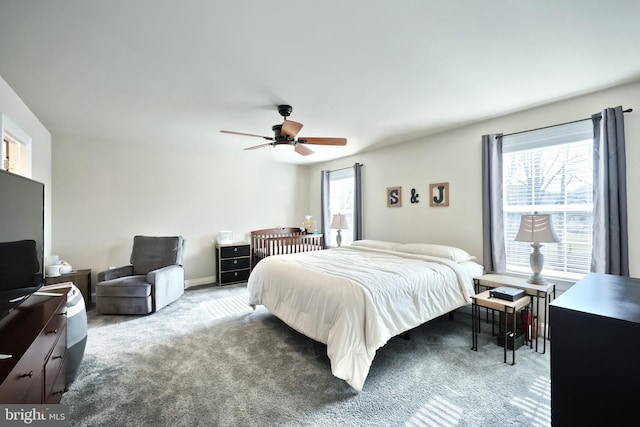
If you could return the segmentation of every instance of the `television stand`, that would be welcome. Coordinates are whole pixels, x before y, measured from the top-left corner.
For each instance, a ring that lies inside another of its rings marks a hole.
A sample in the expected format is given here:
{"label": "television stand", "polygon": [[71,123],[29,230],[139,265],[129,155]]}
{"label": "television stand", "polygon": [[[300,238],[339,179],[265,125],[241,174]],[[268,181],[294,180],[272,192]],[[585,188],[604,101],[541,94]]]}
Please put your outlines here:
{"label": "television stand", "polygon": [[67,352],[67,293],[71,288],[59,290],[58,295],[32,295],[0,321],[0,353],[9,358],[0,358],[0,404],[18,404],[22,403],[45,404],[59,403],[63,394],[66,390]]}

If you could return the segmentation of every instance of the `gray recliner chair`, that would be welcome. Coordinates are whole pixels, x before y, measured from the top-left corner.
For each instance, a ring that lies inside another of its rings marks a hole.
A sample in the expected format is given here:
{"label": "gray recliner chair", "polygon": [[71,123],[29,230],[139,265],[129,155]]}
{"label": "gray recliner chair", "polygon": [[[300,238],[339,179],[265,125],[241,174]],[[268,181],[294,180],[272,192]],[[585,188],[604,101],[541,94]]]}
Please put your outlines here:
{"label": "gray recliner chair", "polygon": [[184,293],[184,271],[182,264],[185,241],[182,236],[162,237],[134,236],[130,264],[98,273],[98,282],[96,286],[96,310],[102,314],[146,314],[155,312],[176,300]]}

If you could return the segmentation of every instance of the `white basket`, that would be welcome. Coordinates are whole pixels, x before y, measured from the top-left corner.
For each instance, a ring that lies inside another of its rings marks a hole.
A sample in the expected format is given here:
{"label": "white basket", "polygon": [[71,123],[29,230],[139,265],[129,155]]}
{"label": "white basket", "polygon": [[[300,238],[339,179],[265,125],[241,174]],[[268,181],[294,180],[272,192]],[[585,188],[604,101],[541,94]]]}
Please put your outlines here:
{"label": "white basket", "polygon": [[218,238],[218,242],[222,244],[226,244],[233,243],[233,232],[229,230],[221,230],[223,231],[219,231]]}

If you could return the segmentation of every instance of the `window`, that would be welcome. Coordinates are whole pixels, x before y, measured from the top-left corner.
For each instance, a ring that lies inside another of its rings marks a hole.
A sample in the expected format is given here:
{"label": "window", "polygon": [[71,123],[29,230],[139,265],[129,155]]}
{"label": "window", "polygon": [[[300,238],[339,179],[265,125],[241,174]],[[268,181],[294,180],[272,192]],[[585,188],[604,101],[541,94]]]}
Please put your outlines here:
{"label": "window", "polygon": [[1,162],[0,167],[5,170],[27,177],[31,177],[31,148],[32,140],[27,134],[5,115],[1,113],[0,118],[0,134],[2,138],[2,144],[0,147]]}
{"label": "window", "polygon": [[507,271],[530,273],[529,256],[532,250],[529,243],[514,241],[520,224],[520,215],[535,212],[551,215],[554,228],[561,242],[544,244],[542,251],[545,256],[543,275],[569,279],[578,279],[590,271],[593,221],[593,136],[592,122],[588,120],[503,137],[503,199],[505,244]]}
{"label": "window", "polygon": [[[329,181],[329,219],[335,214],[342,214],[346,216],[348,226],[350,231],[341,230],[342,241],[342,245],[347,245],[353,242],[353,238],[354,220],[355,192],[355,173],[354,168],[340,169],[342,170],[331,171]],[[336,240],[337,230],[331,229],[325,243],[329,246],[337,246]]]}

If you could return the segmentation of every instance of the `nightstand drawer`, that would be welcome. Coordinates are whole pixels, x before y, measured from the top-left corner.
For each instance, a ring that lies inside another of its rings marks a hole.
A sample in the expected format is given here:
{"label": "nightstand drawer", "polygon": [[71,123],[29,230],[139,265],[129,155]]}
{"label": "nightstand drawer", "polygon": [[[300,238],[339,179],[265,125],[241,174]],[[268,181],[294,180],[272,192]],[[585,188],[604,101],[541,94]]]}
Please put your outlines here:
{"label": "nightstand drawer", "polygon": [[249,268],[245,270],[241,270],[229,272],[224,272],[219,275],[221,276],[220,283],[222,284],[234,282],[246,281],[249,276],[250,272]]}
{"label": "nightstand drawer", "polygon": [[248,256],[250,255],[250,245],[235,245],[233,246],[226,246],[220,248],[220,254],[221,258],[230,258]]}
{"label": "nightstand drawer", "polygon": [[244,269],[248,269],[250,266],[250,258],[246,257],[244,258],[222,259],[220,263],[221,265],[221,271],[225,272],[226,271]]}

